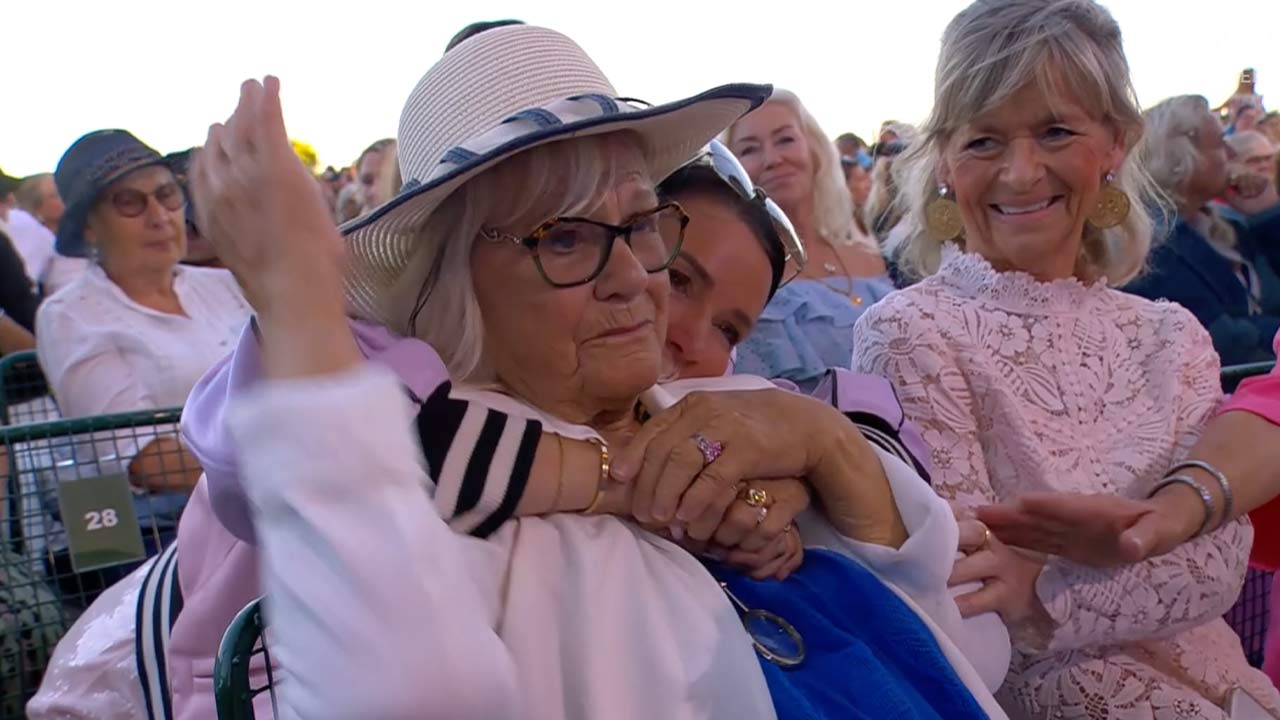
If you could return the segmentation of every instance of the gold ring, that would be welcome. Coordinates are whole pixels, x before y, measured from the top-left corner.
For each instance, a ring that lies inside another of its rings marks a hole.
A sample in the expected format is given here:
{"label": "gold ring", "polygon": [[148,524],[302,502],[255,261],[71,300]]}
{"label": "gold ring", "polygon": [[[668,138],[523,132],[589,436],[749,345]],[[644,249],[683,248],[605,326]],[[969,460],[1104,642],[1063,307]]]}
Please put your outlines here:
{"label": "gold ring", "polygon": [[978,549],[989,547],[992,536],[991,530],[983,523],[984,535],[984,539]]}
{"label": "gold ring", "polygon": [[751,487],[747,487],[742,491],[741,497],[749,507],[770,507],[773,503],[768,493],[763,489]]}

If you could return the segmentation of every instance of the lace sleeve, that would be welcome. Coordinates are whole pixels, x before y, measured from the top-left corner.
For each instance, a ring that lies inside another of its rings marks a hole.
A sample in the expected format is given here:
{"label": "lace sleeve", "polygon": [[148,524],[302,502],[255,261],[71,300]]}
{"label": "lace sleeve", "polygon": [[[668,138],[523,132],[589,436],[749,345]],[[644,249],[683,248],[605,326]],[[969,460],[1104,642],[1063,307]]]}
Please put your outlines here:
{"label": "lace sleeve", "polygon": [[[1238,519],[1215,532],[1185,544],[1165,555],[1119,569],[1093,569],[1057,558],[1050,559],[1036,587],[1045,608],[1058,624],[1049,649],[1064,650],[1100,644],[1170,636],[1227,612],[1238,595],[1244,579],[1253,532],[1247,521]],[[1175,457],[1184,457],[1202,431],[1221,398],[1218,360],[1207,333],[1188,314],[1179,340],[1187,350],[1181,356],[1188,360],[1182,369],[1174,411],[1177,418]],[[1133,494],[1145,494],[1146,486]]]}
{"label": "lace sleeve", "polygon": [[996,502],[987,473],[975,418],[975,404],[969,385],[949,356],[935,313],[906,292],[892,295],[869,309],[857,323],[854,339],[853,370],[887,378],[897,391],[905,416],[919,427],[933,468],[933,486],[941,496],[969,506]]}

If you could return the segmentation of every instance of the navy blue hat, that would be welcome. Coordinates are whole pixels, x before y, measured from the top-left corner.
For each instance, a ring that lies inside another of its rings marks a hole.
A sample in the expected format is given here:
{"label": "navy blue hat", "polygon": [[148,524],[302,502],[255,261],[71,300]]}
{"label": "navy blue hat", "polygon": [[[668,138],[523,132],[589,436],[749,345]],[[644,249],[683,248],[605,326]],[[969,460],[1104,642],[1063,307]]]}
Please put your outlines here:
{"label": "navy blue hat", "polygon": [[55,247],[58,253],[65,256],[82,257],[87,256],[87,246],[84,236],[85,223],[89,212],[104,190],[114,182],[132,171],[148,166],[166,164],[166,159],[125,130],[112,129],[92,132],[75,141],[60,159],[54,174],[56,187],[66,207],[58,228]]}

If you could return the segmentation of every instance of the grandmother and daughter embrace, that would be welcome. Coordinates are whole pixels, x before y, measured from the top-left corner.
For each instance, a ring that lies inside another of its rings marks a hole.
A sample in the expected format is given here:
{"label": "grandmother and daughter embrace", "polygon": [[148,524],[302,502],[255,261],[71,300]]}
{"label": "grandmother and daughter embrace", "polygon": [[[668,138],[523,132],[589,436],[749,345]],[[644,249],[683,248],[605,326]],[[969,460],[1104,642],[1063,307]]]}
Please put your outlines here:
{"label": "grandmother and daughter embrace", "polygon": [[[456,45],[424,75],[405,103],[398,141],[404,190],[371,214],[337,230],[285,133],[277,79],[246,82],[230,120],[213,126],[190,176],[199,215],[256,314],[234,351],[196,386],[184,412],[183,440],[205,471],[180,524],[175,563],[181,598],[164,659],[173,718],[212,717],[212,659],[225,626],[245,603],[263,594],[281,714],[303,718],[945,718],[1026,717],[1223,718],[1233,690],[1277,714],[1280,698],[1220,618],[1240,589],[1252,530],[1224,516],[1194,539],[1159,557],[1108,571],[1003,545],[968,510],[1038,490],[1146,494],[1185,456],[1219,401],[1217,356],[1190,313],[1112,290],[1140,271],[1151,237],[1152,186],[1132,153],[1143,129],[1115,21],[1093,0],[978,0],[953,19],[942,41],[932,115],[900,164],[911,235],[901,259],[925,279],[866,310],[853,334],[854,370],[829,370],[810,392],[729,371],[733,351],[816,246],[853,242],[851,234],[804,237],[733,156],[737,125],[778,109],[769,86],[734,84],[652,107],[625,98],[574,41],[550,29],[515,24],[487,30]],[[76,679],[91,669],[60,649],[31,716],[121,717],[153,702],[126,679],[88,699]],[[111,652],[132,653],[131,627],[120,632]]]}

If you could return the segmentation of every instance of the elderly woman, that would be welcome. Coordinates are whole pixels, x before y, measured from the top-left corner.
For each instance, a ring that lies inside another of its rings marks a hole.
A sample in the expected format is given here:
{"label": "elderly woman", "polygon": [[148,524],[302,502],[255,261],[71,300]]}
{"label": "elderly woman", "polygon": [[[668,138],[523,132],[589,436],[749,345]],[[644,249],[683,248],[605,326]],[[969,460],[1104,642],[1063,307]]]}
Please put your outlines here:
{"label": "elderly woman", "polygon": [[[759,193],[728,150],[715,143],[659,186],[660,198],[679,201],[690,219],[679,253],[669,270],[672,288],[667,337],[668,372],[684,380],[722,375],[729,365],[731,351],[741,337],[745,337],[770,296],[783,281],[786,263],[802,260],[804,254],[785,216]],[[167,556],[109,590],[73,627],[56,653],[40,693],[28,708],[29,717],[132,717],[163,708],[163,691],[148,704],[143,687],[163,687],[163,641],[155,642],[154,651],[135,653],[137,632],[153,637],[154,628],[121,623],[119,618],[152,617],[152,612],[134,612],[139,600],[164,594],[147,592],[148,587],[164,587],[177,563]],[[716,531],[706,536],[706,551],[749,569],[754,577],[785,577],[795,570],[803,556],[798,546],[776,543],[787,525],[810,506],[810,491],[798,480],[767,480],[754,484],[772,499],[764,522],[758,521],[758,508],[735,502]],[[843,372],[827,399],[837,404],[870,441],[917,467],[923,454],[918,432],[904,423],[893,392],[882,379]],[[989,686],[997,686],[1007,667],[1003,628],[995,615],[968,628],[989,650],[979,668]],[[532,476],[523,494],[553,503],[557,478],[549,490],[529,487],[548,478]],[[95,636],[94,652],[80,656],[81,637]],[[515,513],[540,511],[523,498]],[[410,504],[428,501],[418,489],[407,499]],[[294,521],[264,521],[260,524],[288,528]],[[685,542],[698,550],[705,544],[691,536]],[[297,547],[286,550],[297,564]],[[402,504],[387,516],[404,511]],[[433,507],[422,514],[437,515]]]}
{"label": "elderly woman", "polygon": [[[54,175],[67,205],[56,242],[59,254],[96,260],[90,272],[42,304],[37,317],[38,357],[64,417],[77,417],[182,406],[195,382],[232,347],[250,312],[233,278],[227,271],[185,267],[178,263],[186,254],[183,191],[162,156],[123,130],[94,131],[75,142],[64,155]],[[131,483],[155,491],[190,490],[201,470],[176,437],[166,436],[136,448],[131,440],[121,438],[115,450],[127,459]]]}
{"label": "elderly woman", "polygon": [[[932,449],[937,490],[963,508],[1011,500],[1033,491],[1061,490],[1142,496],[1176,483],[1209,493],[1207,484],[1177,471],[1220,400],[1218,362],[1209,338],[1191,314],[1174,304],[1154,303],[1110,288],[1139,272],[1152,232],[1146,212],[1151,196],[1132,151],[1142,128],[1117,25],[1107,11],[1090,0],[978,0],[954,18],[945,32],[937,70],[934,109],[920,141],[906,157],[910,211],[925,233],[911,238],[905,254],[929,277],[887,298],[859,321],[854,367],[889,377]],[[1220,617],[1235,600],[1244,575],[1252,531],[1241,521],[1206,524],[1198,538],[1163,556],[1104,574],[1063,557],[1020,553],[991,537],[977,521],[962,522],[961,545],[970,555],[956,565],[953,582],[981,580],[983,588],[958,600],[964,613],[996,610],[1014,637],[1015,657],[1000,700],[1012,713],[1033,718],[1094,717],[1223,718],[1232,689],[1242,687],[1272,712],[1280,711],[1280,695],[1245,660],[1238,641]]]}
{"label": "elderly woman", "polygon": [[[342,706],[350,713],[393,717],[383,707],[457,717],[501,713],[502,693],[475,692],[484,682],[519,691],[524,716],[536,717],[832,716],[828,702],[858,704],[877,715],[886,701],[949,717],[978,716],[985,693],[944,632],[905,645],[866,638],[878,650],[825,658],[819,642],[795,671],[779,670],[799,660],[762,639],[758,661],[719,580],[742,602],[790,612],[816,600],[817,585],[756,584],[713,568],[626,518],[702,538],[735,502],[755,503],[760,522],[770,515],[754,477],[804,477],[826,512],[804,514],[782,537],[793,543],[802,535],[840,552],[811,550],[805,564],[868,578],[862,562],[915,588],[897,600],[933,610],[885,613],[876,624],[857,620],[871,608],[885,608],[880,580],[822,599],[827,638],[889,628],[915,636],[912,624],[956,611],[945,587],[955,535],[928,537],[953,521],[907,464],[870,446],[835,408],[785,391],[694,393],[668,410],[661,390],[643,395],[660,376],[669,287],[665,271],[679,251],[684,211],[657,200],[651,180],[673,170],[713,135],[764,97],[762,87],[728,86],[679,103],[645,109],[623,102],[576,45],[545,28],[509,27],[487,31],[457,46],[425,77],[407,104],[401,134],[407,191],[348,232],[348,301],[361,316],[417,334],[399,342],[377,327],[353,340],[344,317],[333,253],[315,253],[317,239],[334,238],[313,195],[274,153],[282,140],[275,86],[247,85],[233,121],[210,132],[200,206],[258,310],[258,329],[198,397],[248,393],[230,416],[238,463],[259,519],[275,518],[281,496],[267,497],[255,427],[272,412],[289,412],[302,432],[277,435],[280,490],[302,489],[292,478],[315,477],[314,489],[360,475],[405,488],[427,482],[413,448],[404,393],[426,399],[417,423],[440,515],[474,538],[436,537],[431,512],[418,525],[372,520],[357,534],[342,515],[330,527],[310,507],[295,506],[297,522],[242,524],[246,509],[233,468],[206,462],[208,514],[193,506],[183,520],[180,571],[186,604],[174,627],[169,668],[179,717],[196,716],[204,681],[192,673],[193,633],[219,633],[212,610],[236,596],[210,572],[214,554],[224,575],[231,568],[210,523],[260,535],[265,548],[295,547],[299,539],[328,560],[282,567],[268,550],[267,594],[281,638],[279,656],[306,717],[343,714],[324,698],[369,655],[315,652],[312,622],[317,583],[344,588],[330,623],[330,636],[367,638],[407,668],[440,668],[422,673],[378,673],[359,693],[377,706]],[[413,350],[424,339],[437,349],[454,382],[441,385],[444,368],[403,356],[398,380],[358,362],[381,349]],[[194,435],[220,432],[219,407],[194,408],[184,428]],[[336,429],[332,422],[356,421],[339,454],[303,450]],[[850,692],[816,698],[813,669]],[[347,402],[321,389],[364,397],[359,418],[337,412]],[[274,188],[257,217],[242,197]],[[288,387],[305,390],[314,406],[298,414]],[[237,387],[257,363],[269,381]],[[541,499],[529,491],[549,477],[557,481]],[[830,607],[829,597],[856,597],[860,605]],[[356,563],[355,545],[381,553]],[[509,518],[508,503],[539,513]],[[860,681],[894,693],[854,692]],[[502,98],[502,103],[477,108],[475,98]],[[498,56],[523,61],[495,67]]]}
{"label": "elderly woman", "polygon": [[772,378],[784,378],[811,390],[831,367],[849,367],[851,329],[861,312],[893,289],[873,238],[861,233],[854,222],[852,204],[835,146],[794,94],[777,89],[766,104],[739,120],[726,133],[726,142],[750,174],[752,180],[777,202],[792,220],[811,257],[800,278],[781,290],[768,306],[755,333],[740,347],[737,371]]}
{"label": "elderly woman", "polygon": [[1229,182],[1227,152],[1220,126],[1203,97],[1181,96],[1164,101],[1147,112],[1147,127],[1140,150],[1143,163],[1167,195],[1176,201],[1176,214],[1169,225],[1157,229],[1164,239],[1152,252],[1149,271],[1125,288],[1146,298],[1171,300],[1190,310],[1209,332],[1223,363],[1229,365],[1274,359],[1270,341],[1280,328],[1280,316],[1264,313],[1263,283],[1255,264],[1260,244],[1254,242],[1253,231],[1242,224],[1231,224],[1211,201],[1226,194]]}

